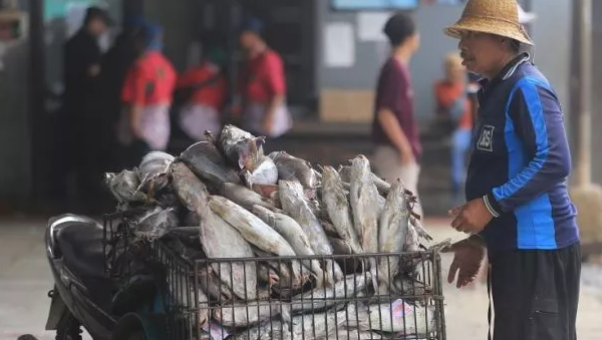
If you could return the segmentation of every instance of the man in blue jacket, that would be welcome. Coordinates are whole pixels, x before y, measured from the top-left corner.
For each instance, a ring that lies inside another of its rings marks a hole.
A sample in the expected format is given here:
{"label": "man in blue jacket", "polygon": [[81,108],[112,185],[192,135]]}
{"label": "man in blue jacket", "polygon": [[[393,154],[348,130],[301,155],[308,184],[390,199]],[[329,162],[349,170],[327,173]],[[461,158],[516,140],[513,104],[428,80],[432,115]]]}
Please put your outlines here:
{"label": "man in blue jacket", "polygon": [[562,109],[556,94],[548,81],[530,61],[528,53],[521,53],[521,45],[532,45],[532,41],[518,20],[518,6],[515,0],[469,0],[459,22],[446,29],[447,34],[460,40],[459,45],[464,66],[483,77],[478,95],[479,107],[472,143],[473,150],[466,180],[466,204],[450,211],[454,218],[452,225],[455,229],[470,234],[469,238],[453,245],[448,251],[456,253],[447,279],[452,283],[458,273],[457,286],[462,287],[474,280],[487,249],[490,265],[489,287],[493,300],[495,318],[493,340],[576,340],[575,322],[578,305],[581,263],[579,233],[576,221],[576,211],[568,195],[567,178],[571,169],[571,158],[563,123]]}

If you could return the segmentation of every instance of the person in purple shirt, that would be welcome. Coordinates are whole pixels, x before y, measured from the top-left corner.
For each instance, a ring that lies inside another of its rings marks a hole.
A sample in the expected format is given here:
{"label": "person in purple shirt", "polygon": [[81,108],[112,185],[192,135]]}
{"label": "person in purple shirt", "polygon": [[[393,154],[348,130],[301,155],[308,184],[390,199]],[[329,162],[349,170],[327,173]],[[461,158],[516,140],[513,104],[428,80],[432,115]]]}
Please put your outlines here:
{"label": "person in purple shirt", "polygon": [[[413,104],[414,96],[409,69],[409,63],[411,58],[418,49],[420,44],[419,35],[412,17],[408,14],[401,12],[392,16],[385,25],[383,31],[391,45],[391,55],[382,67],[377,83],[372,135],[372,139],[376,145],[373,163],[378,174],[390,183],[400,178],[408,189],[418,196],[417,188],[420,171],[420,160],[422,152],[418,127],[414,114]],[[418,213],[422,215],[422,210],[418,204]]]}

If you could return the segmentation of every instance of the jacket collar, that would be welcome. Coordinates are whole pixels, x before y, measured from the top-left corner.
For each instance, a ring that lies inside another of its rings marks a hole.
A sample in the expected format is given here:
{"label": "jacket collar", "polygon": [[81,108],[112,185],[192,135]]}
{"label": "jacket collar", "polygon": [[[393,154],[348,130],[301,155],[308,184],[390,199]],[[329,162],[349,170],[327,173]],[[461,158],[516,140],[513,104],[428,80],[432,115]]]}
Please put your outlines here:
{"label": "jacket collar", "polygon": [[524,52],[518,55],[507,64],[500,72],[496,77],[491,80],[486,78],[482,78],[478,81],[482,87],[486,87],[502,81],[506,80],[512,76],[515,72],[518,67],[523,63],[530,60],[530,53]]}

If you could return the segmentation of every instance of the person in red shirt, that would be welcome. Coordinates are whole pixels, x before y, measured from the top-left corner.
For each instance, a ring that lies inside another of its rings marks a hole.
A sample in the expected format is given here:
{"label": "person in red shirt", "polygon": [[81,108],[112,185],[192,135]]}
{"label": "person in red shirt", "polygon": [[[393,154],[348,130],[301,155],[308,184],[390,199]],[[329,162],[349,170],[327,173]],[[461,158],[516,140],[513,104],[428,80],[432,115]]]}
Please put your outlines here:
{"label": "person in red shirt", "polygon": [[435,97],[438,109],[438,114],[444,119],[450,122],[454,128],[452,139],[452,190],[455,195],[460,195],[465,171],[465,161],[470,145],[473,122],[473,117],[472,106],[467,95],[467,72],[465,68],[462,64],[462,60],[458,53],[450,53],[445,60],[445,65],[446,77],[436,82],[434,89]]}
{"label": "person in red shirt", "polygon": [[181,75],[178,79],[176,87],[177,91],[186,95],[190,92],[192,92],[189,98],[185,99],[185,102],[179,113],[179,120],[180,128],[187,134],[189,138],[199,141],[205,139],[204,133],[208,130],[217,133],[221,130],[221,125],[219,113],[223,107],[227,93],[227,83],[226,79],[221,71],[226,60],[225,52],[221,49],[215,46],[209,46],[207,51],[204,55],[200,65],[192,68]]}
{"label": "person in red shirt", "polygon": [[122,143],[132,148],[132,157],[139,158],[148,152],[154,150],[166,150],[169,138],[170,130],[169,110],[172,102],[172,93],[174,89],[177,75],[172,65],[161,52],[162,46],[162,28],[155,24],[148,23],[136,42],[140,54],[135,63],[130,69],[126,77],[122,91],[122,99],[126,108],[122,117],[120,139]]}
{"label": "person in red shirt", "polygon": [[278,53],[269,48],[261,36],[263,25],[260,21],[254,18],[248,18],[241,29],[240,42],[247,54],[247,59],[242,71],[241,88],[243,103],[242,123],[243,128],[255,134],[275,138],[287,132],[292,126],[292,119],[286,105],[286,82],[283,62]]}

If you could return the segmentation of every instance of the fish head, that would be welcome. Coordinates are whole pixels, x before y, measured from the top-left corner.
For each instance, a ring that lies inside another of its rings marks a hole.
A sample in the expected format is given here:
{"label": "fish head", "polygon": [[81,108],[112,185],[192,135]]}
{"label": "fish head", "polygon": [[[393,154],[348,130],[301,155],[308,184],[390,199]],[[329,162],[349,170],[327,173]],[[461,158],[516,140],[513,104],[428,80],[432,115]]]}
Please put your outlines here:
{"label": "fish head", "polygon": [[108,185],[115,179],[116,175],[115,173],[105,173],[104,176],[104,182]]}
{"label": "fish head", "polygon": [[240,169],[244,169],[253,170],[259,162],[261,157],[263,156],[262,145],[266,137],[256,137],[254,138],[241,140],[236,143],[236,147],[238,155],[238,165]]}

